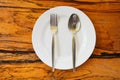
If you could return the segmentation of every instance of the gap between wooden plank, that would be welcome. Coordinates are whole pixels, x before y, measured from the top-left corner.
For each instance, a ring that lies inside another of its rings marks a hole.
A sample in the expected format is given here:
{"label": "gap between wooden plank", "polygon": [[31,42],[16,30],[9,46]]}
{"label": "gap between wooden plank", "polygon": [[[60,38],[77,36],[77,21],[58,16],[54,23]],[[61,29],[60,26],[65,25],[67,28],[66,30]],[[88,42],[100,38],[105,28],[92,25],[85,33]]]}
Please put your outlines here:
{"label": "gap between wooden plank", "polygon": [[71,70],[60,70],[56,69],[54,73],[52,71],[50,67],[46,65],[41,62],[32,63],[26,64],[27,63],[21,64],[1,64],[0,67],[0,79],[3,80],[32,80],[36,79],[34,80],[53,80],[54,77],[54,80],[120,80],[120,75],[119,77],[120,71],[120,67],[119,69],[120,64],[118,63],[120,63],[120,59],[116,58],[112,59],[99,59],[95,58],[93,59],[89,59],[86,63],[82,65],[77,68],[76,72],[73,72],[71,68]]}
{"label": "gap between wooden plank", "polygon": [[[25,63],[29,63],[42,62],[40,59],[30,60],[26,60],[28,59],[24,60],[0,60],[0,64],[18,64]],[[111,54],[107,55],[109,54],[99,55],[94,55],[93,53],[90,57],[90,59],[96,59],[94,58],[99,59],[107,59],[120,58],[120,54]]]}

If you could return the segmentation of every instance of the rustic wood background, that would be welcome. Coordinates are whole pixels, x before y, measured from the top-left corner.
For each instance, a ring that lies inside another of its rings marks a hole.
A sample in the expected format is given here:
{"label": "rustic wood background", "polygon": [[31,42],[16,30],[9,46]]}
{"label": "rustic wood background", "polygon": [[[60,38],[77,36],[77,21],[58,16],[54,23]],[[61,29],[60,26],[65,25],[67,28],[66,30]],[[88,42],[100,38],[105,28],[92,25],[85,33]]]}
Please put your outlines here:
{"label": "rustic wood background", "polygon": [[[0,80],[120,80],[120,0],[0,0]],[[81,66],[77,68],[77,71],[73,73],[72,70],[64,71],[60,70],[56,70],[53,74],[51,71],[51,68],[46,65],[40,61],[34,52],[31,41],[31,36],[33,27],[35,23],[35,22],[40,15],[47,10],[56,6],[71,6],[77,8],[81,10],[88,15],[93,22],[96,30],[97,36],[96,48],[95,49],[92,56],[91,57],[88,61]]]}

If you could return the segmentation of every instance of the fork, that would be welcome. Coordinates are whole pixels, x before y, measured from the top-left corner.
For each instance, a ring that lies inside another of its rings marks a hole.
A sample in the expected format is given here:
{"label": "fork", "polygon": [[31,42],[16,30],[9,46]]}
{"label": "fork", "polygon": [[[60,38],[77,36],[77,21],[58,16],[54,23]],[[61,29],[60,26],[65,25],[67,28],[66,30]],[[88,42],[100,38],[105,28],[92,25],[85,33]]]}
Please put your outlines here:
{"label": "fork", "polygon": [[55,60],[54,62],[55,56],[55,52],[54,54],[55,48],[55,41],[54,43],[55,39],[54,37],[58,30],[58,29],[57,25],[58,27],[57,19],[57,14],[50,14],[50,27],[52,35],[52,71],[53,73],[55,69],[54,64]]}

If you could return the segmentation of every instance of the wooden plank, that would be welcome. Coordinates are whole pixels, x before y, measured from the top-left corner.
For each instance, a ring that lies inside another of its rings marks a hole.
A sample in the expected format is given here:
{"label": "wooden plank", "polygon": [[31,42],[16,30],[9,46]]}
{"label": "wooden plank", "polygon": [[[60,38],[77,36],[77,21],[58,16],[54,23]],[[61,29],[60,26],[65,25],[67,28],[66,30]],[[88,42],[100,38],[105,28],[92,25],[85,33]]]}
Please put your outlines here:
{"label": "wooden plank", "polygon": [[15,52],[17,53],[12,54],[14,53],[0,53],[0,62],[5,62],[6,61],[7,62],[14,61],[18,62],[23,61],[34,61],[39,60],[39,59],[35,53],[26,53],[28,54],[24,53],[19,53]]}
{"label": "wooden plank", "polygon": [[71,6],[84,10],[95,11],[93,10],[98,11],[107,11],[105,10],[110,11],[118,11],[120,10],[120,6],[118,5],[120,5],[120,1],[118,0],[101,0],[103,1],[99,0],[97,1],[93,0],[91,1],[85,0],[87,1],[81,0],[82,1],[78,0],[73,1],[69,0],[66,0],[68,1],[64,0],[57,1],[55,0],[50,1],[48,0],[44,0],[46,1],[42,0],[38,1],[39,0],[24,0],[26,1],[22,0],[13,0],[15,1],[11,0],[1,0],[0,2],[1,2],[0,6],[2,7],[11,8],[17,8],[28,9],[32,8],[30,9],[50,9],[51,7],[60,6]]}
{"label": "wooden plank", "polygon": [[[1,19],[0,26],[0,49],[15,50],[15,51],[17,50],[21,50],[25,51],[26,50],[30,50],[32,49],[31,40],[32,29],[37,18],[40,14],[39,13],[35,14],[37,13],[29,13],[26,11],[25,13],[21,11],[21,13],[14,11],[11,10],[13,9],[1,9],[2,13],[0,13],[0,21]],[[19,10],[18,8],[19,12],[21,9]]]}
{"label": "wooden plank", "polygon": [[[36,20],[45,10],[42,10],[38,13],[31,12],[31,13],[26,12],[22,12],[23,10],[21,12],[16,12],[17,10],[15,9],[0,9],[3,13],[0,13],[0,20],[1,18],[0,27],[1,25],[0,30],[0,49],[6,50],[23,51],[29,50],[33,51],[32,44],[31,46],[31,41],[32,29],[34,24]],[[119,22],[119,16],[120,17],[119,13],[100,13],[86,12],[86,13],[92,20],[95,26],[96,31],[97,35],[97,42],[96,46],[97,48],[105,51],[105,50],[110,51],[114,53],[120,53],[120,36],[119,31],[120,33],[120,28],[117,28],[120,26]],[[9,16],[9,19],[5,19],[8,18]],[[118,21],[114,21],[117,20],[118,20]],[[19,10],[19,11],[21,10],[17,9]],[[100,16],[102,17],[99,17]]]}
{"label": "wooden plank", "polygon": [[78,67],[76,72],[72,72],[72,70],[65,71],[59,70],[55,70],[55,72],[53,73],[51,72],[51,68],[41,62],[28,63],[24,63],[8,64],[0,64],[0,79],[3,80],[12,80],[10,79],[19,80],[29,80],[33,79],[38,80],[54,80],[52,79],[57,80],[120,80],[120,75],[119,77],[120,71],[120,64],[117,63],[120,63],[120,59],[119,58],[107,59],[100,59],[92,58],[94,59],[89,59],[87,62],[82,65],[83,66]]}
{"label": "wooden plank", "polygon": [[95,27],[97,39],[96,46],[96,48],[106,50],[113,51],[111,50],[115,51],[114,50],[118,51],[119,54],[120,50],[120,36],[119,31],[120,33],[120,27],[119,29],[120,25],[119,22],[120,14],[118,13],[90,13],[86,12],[86,13],[91,19],[92,20]]}
{"label": "wooden plank", "polygon": [[120,2],[120,0],[76,0],[74,1],[86,2],[99,2],[97,3],[104,2],[104,3],[107,2],[112,2],[112,3],[116,2]]}
{"label": "wooden plank", "polygon": [[[46,1],[28,0],[25,1],[21,0],[1,0],[0,9],[0,52],[1,50],[14,51],[33,51],[31,40],[32,30],[35,22],[40,15],[48,9],[52,7],[62,5],[60,4],[66,5],[70,5],[77,8],[82,9],[90,18],[93,22],[95,26],[97,37],[96,48],[94,54],[99,54],[99,55],[104,52],[105,52],[109,54],[119,54],[120,52],[120,33],[119,35],[120,30],[119,26],[120,26],[119,22],[120,14],[120,6],[117,5],[120,5],[119,1],[117,1],[112,3],[106,0],[104,1],[106,2],[98,4],[100,1],[93,4],[83,3],[78,3],[74,1],[70,2],[58,1]],[[87,0],[84,2],[88,2]],[[42,5],[37,5],[40,4]],[[109,0],[111,1],[113,0]],[[20,4],[22,5],[19,5]]]}

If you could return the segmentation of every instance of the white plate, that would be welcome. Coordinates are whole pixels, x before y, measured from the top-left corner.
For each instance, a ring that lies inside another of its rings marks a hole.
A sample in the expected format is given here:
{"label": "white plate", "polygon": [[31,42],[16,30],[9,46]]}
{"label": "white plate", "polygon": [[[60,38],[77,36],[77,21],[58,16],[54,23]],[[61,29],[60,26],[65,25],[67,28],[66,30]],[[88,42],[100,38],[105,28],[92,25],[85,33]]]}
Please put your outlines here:
{"label": "white plate", "polygon": [[51,47],[52,37],[50,29],[50,14],[55,13],[58,15],[58,32],[56,36],[55,37],[55,42],[56,46],[55,53],[55,68],[58,69],[62,69],[64,70],[71,69],[73,68],[72,63],[72,33],[69,31],[68,26],[68,22],[69,18],[72,13],[76,13],[79,17],[81,21],[81,28],[79,32],[77,33],[76,38],[77,49],[76,58],[76,67],[80,66],[82,64],[89,58],[93,51],[95,46],[96,38],[95,30],[93,25],[91,21],[86,14],[85,14],[81,11],[75,8],[66,6],[61,6],[53,8],[52,8],[43,13],[38,19],[35,24],[34,27],[32,35],[32,41],[34,49],[38,57],[46,64],[51,67],[52,67]]}

